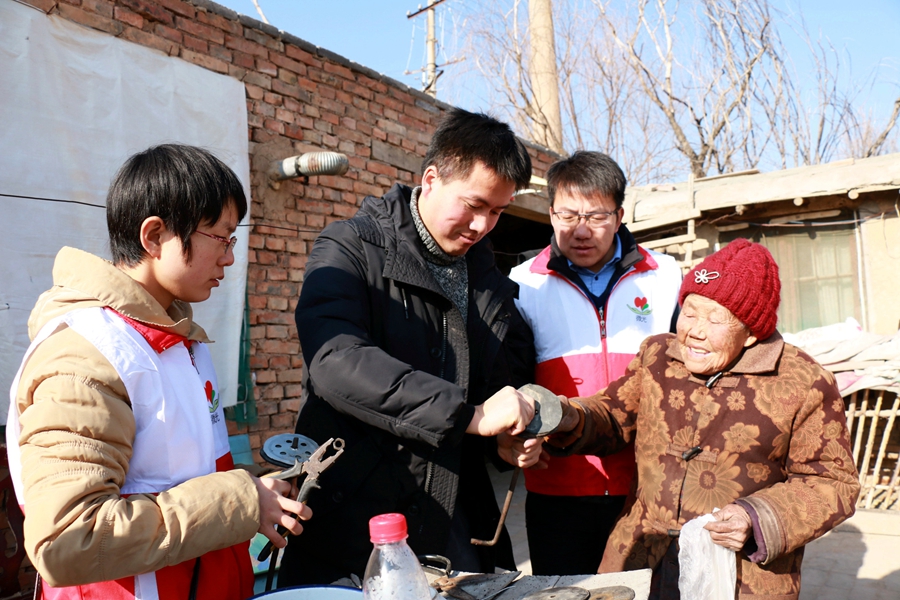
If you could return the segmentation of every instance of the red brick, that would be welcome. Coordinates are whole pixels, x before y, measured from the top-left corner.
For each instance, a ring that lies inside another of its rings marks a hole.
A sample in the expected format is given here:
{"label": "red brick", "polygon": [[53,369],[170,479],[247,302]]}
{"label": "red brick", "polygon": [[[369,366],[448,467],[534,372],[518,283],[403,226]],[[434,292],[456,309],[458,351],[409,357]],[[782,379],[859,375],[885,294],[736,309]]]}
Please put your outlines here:
{"label": "red brick", "polygon": [[250,72],[245,78],[244,82],[253,84],[266,90],[272,90],[272,80],[268,76],[255,72]]}
{"label": "red brick", "polygon": [[292,72],[282,69],[277,71],[277,76],[280,80],[285,82],[286,84],[299,87],[299,79],[298,75]]}
{"label": "red brick", "polygon": [[293,354],[299,352],[299,344],[296,342],[272,340],[267,339],[260,342],[258,347],[259,351],[270,354]]}
{"label": "red brick", "polygon": [[274,356],[269,359],[269,368],[272,369],[282,370],[291,367],[291,361],[289,357],[282,355],[278,356]]}
{"label": "red brick", "polygon": [[255,356],[251,356],[249,361],[251,369],[257,370],[266,369],[268,368],[268,362],[267,358],[263,357]]}
{"label": "red brick", "polygon": [[204,54],[208,54],[209,50],[208,43],[204,40],[199,39],[189,35],[185,35],[183,41],[183,46],[188,49]]}
{"label": "red brick", "polygon": [[81,8],[88,12],[92,12],[100,16],[108,18],[114,18],[114,5],[106,0],[81,0]]}
{"label": "red brick", "polygon": [[143,27],[144,20],[143,17],[123,7],[115,7],[113,15],[115,19],[139,29]]}
{"label": "red brick", "polygon": [[278,77],[278,68],[274,63],[258,58],[256,61],[256,66],[257,70],[263,73],[272,77]]}
{"label": "red brick", "polygon": [[158,21],[174,27],[174,17],[170,12],[161,7],[158,3],[147,0],[118,0],[118,2],[149,20],[154,21]]}
{"label": "red brick", "polygon": [[126,28],[119,37],[134,43],[159,50],[171,56],[177,56],[179,51],[179,47],[176,43],[158,36],[133,28]]}
{"label": "red brick", "polygon": [[183,59],[210,70],[223,74],[228,72],[228,63],[221,60],[217,59],[185,49],[182,49],[181,56]]}
{"label": "red brick", "polygon": [[276,382],[276,372],[269,370],[264,371],[256,373],[256,384],[260,386],[265,384],[274,383]]}
{"label": "red brick", "polygon": [[311,99],[309,93],[297,86],[287,84],[279,79],[274,79],[272,82],[272,90],[277,92],[304,102],[310,102]]}
{"label": "red brick", "polygon": [[324,62],[324,68],[325,72],[335,74],[340,76],[346,79],[354,79],[353,72],[348,68],[334,63],[328,62]]}
{"label": "red brick", "polygon": [[392,97],[396,99],[403,104],[407,105],[415,103],[415,98],[406,92],[396,87],[388,87],[388,92]]}
{"label": "red brick", "polygon": [[373,161],[369,161],[367,164],[367,169],[372,172],[388,176],[394,178],[397,176],[397,169],[393,166]]}
{"label": "red brick", "polygon": [[[284,311],[288,309],[288,302],[287,298],[277,297],[268,297],[267,308],[271,310]],[[269,272],[271,278],[271,271],[274,269],[270,269]]]}
{"label": "red brick", "polygon": [[266,327],[266,337],[272,339],[281,339],[288,338],[288,327],[283,325],[271,325]]}
{"label": "red brick", "polygon": [[250,41],[258,44],[278,53],[284,52],[284,45],[281,40],[259,30],[247,27],[243,32],[243,36]]}
{"label": "red brick", "polygon": [[304,137],[303,129],[295,125],[287,124],[284,127],[284,134],[285,136],[295,140],[302,141]]}
{"label": "red brick", "polygon": [[[301,401],[299,399],[295,400],[282,400],[279,404],[279,408],[280,412],[298,413],[300,408]],[[285,397],[290,398],[299,398],[302,394],[302,385],[285,385]]]}
{"label": "red brick", "polygon": [[273,427],[280,427],[288,429],[294,426],[295,415],[291,414],[280,413],[270,417],[271,425]]}
{"label": "red brick", "polygon": [[263,46],[240,37],[230,34],[225,34],[225,45],[231,49],[236,50],[258,57],[267,58],[268,54],[268,50]]}
{"label": "red brick", "polygon": [[183,40],[183,33],[173,28],[160,23],[156,23],[153,28],[153,32],[159,36],[170,40],[180,45]]}
{"label": "red brick", "polygon": [[199,23],[193,20],[181,17],[177,17],[175,23],[177,28],[198,38],[220,45],[225,45],[225,32],[205,24]]}
{"label": "red brick", "polygon": [[307,67],[303,64],[279,53],[270,52],[268,58],[273,63],[279,67],[287,70],[299,75],[305,75],[307,71]]}
{"label": "red brick", "polygon": [[372,79],[368,77],[361,75],[357,77],[357,82],[362,85],[376,93],[383,94],[387,92],[388,86],[382,82],[377,80]]}
{"label": "red brick", "polygon": [[197,11],[197,19],[201,22],[212,26],[223,31],[236,36],[243,36],[243,27],[238,21],[229,19],[211,12],[201,11]]}
{"label": "red brick", "polygon": [[342,85],[342,89],[351,94],[370,100],[374,99],[374,93],[368,89],[351,81],[345,81]]}
{"label": "red brick", "polygon": [[268,130],[276,133],[280,135],[284,135],[285,131],[285,126],[283,122],[273,119],[264,119],[264,127]]}
{"label": "red brick", "polygon": [[322,61],[305,51],[293,45],[287,44],[285,47],[285,54],[289,57],[305,64],[317,68],[322,68]]}
{"label": "red brick", "polygon": [[66,19],[85,26],[91,28],[106,32],[116,36],[121,35],[126,28],[121,22],[65,4],[60,4],[58,8],[60,16]]}
{"label": "red brick", "polygon": [[277,107],[282,107],[284,104],[284,97],[276,93],[269,91],[265,93],[264,99],[267,103]]}
{"label": "red brick", "polygon": [[207,13],[202,12],[198,13],[193,6],[179,0],[156,0],[154,1],[173,12],[188,18],[194,18],[198,16],[202,19]]}
{"label": "red brick", "polygon": [[302,369],[293,369],[291,370],[280,371],[277,375],[277,381],[280,383],[294,383],[302,381]]}
{"label": "red brick", "polygon": [[251,70],[255,68],[255,60],[253,56],[242,52],[234,51],[232,60],[234,64],[247,69]]}
{"label": "red brick", "polygon": [[269,268],[267,271],[267,275],[269,280],[276,281],[283,281],[287,280],[287,273],[285,269],[275,268]]}
{"label": "red brick", "polygon": [[332,124],[322,119],[315,119],[313,128],[326,134],[333,134],[333,128]]}
{"label": "red brick", "polygon": [[336,93],[333,87],[327,84],[322,85],[318,85],[318,96],[317,100],[334,100]]}

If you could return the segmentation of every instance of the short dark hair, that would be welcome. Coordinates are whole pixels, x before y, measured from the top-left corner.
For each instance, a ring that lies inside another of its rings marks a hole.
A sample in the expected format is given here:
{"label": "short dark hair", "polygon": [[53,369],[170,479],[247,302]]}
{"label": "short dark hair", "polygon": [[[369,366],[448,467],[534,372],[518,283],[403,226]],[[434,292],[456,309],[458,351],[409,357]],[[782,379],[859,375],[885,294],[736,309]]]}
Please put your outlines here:
{"label": "short dark hair", "polygon": [[517,190],[525,188],[530,181],[532,170],[531,159],[524,144],[519,140],[509,126],[485,114],[473,113],[454,107],[445,116],[435,132],[423,162],[423,171],[433,164],[442,180],[467,178],[478,161],[501,177],[515,184]]}
{"label": "short dark hair", "polygon": [[552,207],[558,189],[584,196],[599,194],[610,196],[614,199],[617,208],[622,208],[627,181],[623,171],[615,161],[607,155],[599,152],[579,151],[567,158],[556,162],[547,170],[548,195]]}
{"label": "short dark hair", "polygon": [[216,223],[227,206],[234,205],[241,221],[247,212],[247,202],[241,182],[229,167],[207,150],[192,146],[176,144],[164,144],[147,149],[130,157],[116,174],[107,196],[107,222],[112,259],[115,265],[134,266],[144,260],[146,253],[140,241],[140,228],[145,219],[158,215],[169,230],[175,233],[182,242],[183,251],[188,260],[191,255],[191,236],[201,223]]}

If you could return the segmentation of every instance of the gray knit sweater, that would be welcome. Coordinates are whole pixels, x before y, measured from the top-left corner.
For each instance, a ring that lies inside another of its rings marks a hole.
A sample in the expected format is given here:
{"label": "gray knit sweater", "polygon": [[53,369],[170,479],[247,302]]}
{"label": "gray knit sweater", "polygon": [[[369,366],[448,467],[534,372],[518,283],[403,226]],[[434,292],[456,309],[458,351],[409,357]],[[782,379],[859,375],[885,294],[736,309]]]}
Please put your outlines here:
{"label": "gray knit sweater", "polygon": [[429,269],[441,288],[458,309],[465,322],[467,319],[468,297],[468,276],[465,256],[452,256],[443,251],[428,231],[420,216],[418,209],[418,199],[422,188],[417,186],[412,192],[410,207],[413,220],[418,233],[427,250],[425,254],[426,262]]}

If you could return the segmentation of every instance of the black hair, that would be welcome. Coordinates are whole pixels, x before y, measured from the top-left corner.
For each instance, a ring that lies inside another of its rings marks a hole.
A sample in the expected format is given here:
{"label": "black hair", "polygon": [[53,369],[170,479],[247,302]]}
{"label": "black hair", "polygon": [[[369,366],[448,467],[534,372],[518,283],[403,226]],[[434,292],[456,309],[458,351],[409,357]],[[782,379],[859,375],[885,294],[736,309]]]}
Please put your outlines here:
{"label": "black hair", "polygon": [[547,170],[548,194],[551,207],[558,189],[588,197],[598,194],[613,197],[617,208],[622,208],[627,180],[622,170],[616,162],[606,154],[589,151],[578,151],[567,158],[556,162]]}
{"label": "black hair", "polygon": [[517,190],[525,188],[530,181],[532,170],[531,159],[524,144],[519,140],[509,126],[485,114],[473,113],[454,107],[444,117],[435,132],[423,162],[423,171],[433,164],[442,180],[463,179],[470,175],[476,163],[480,162],[499,176],[515,184]]}
{"label": "black hair", "polygon": [[164,144],[147,149],[130,157],[116,174],[107,196],[107,223],[111,253],[114,264],[132,267],[141,262],[146,254],[141,242],[141,226],[145,219],[158,215],[169,229],[182,241],[183,253],[189,260],[191,255],[190,237],[202,223],[216,224],[226,206],[233,205],[237,211],[239,220],[243,219],[247,210],[247,202],[241,182],[230,168],[208,151],[197,147],[175,144]]}

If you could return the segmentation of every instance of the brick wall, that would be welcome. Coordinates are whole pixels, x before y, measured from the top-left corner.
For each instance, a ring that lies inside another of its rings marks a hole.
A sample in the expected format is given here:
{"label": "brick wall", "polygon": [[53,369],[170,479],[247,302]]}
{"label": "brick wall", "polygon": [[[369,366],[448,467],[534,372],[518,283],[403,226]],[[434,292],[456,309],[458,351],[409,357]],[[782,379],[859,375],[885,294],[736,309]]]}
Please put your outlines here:
{"label": "brick wall", "polygon": [[[365,195],[381,195],[395,182],[418,184],[421,161],[436,125],[449,106],[405,85],[291,35],[205,0],[22,0],[36,9],[165,53],[241,81],[245,84],[251,160],[251,217],[248,286],[252,346],[251,367],[255,375],[258,421],[248,426],[229,422],[230,433],[249,433],[256,461],[261,443],[272,434],[293,431],[301,395],[301,360],[293,313],[302,283],[308,253],[319,231],[331,221],[352,217]],[[294,180],[272,185],[265,171],[271,160],[322,149],[343,152],[349,157],[350,171],[342,177],[312,177],[307,185]],[[529,144],[537,175],[542,176],[555,156],[542,148]]]}

